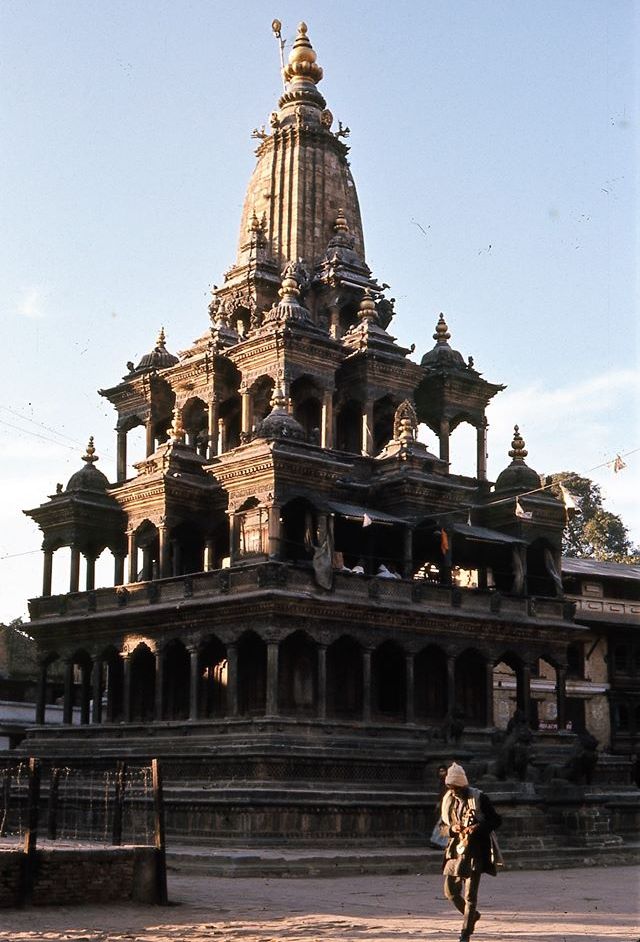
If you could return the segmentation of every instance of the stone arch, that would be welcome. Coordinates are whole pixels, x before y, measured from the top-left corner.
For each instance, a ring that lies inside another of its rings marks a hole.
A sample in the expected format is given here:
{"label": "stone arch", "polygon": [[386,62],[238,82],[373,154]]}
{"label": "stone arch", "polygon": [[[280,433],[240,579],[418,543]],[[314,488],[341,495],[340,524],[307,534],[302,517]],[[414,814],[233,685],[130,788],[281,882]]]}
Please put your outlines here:
{"label": "stone arch", "polygon": [[372,696],[373,710],[377,717],[389,721],[403,721],[406,714],[406,662],[404,650],[395,642],[391,640],[386,640],[372,654]]}
{"label": "stone arch", "polygon": [[192,519],[184,521],[171,529],[169,539],[171,566],[171,571],[174,576],[204,571],[204,552],[205,540],[203,532],[197,522]]}
{"label": "stone arch", "polygon": [[162,677],[162,719],[175,720],[185,720],[189,718],[190,696],[190,656],[183,642],[178,639],[171,639],[164,648],[161,655],[163,664]]}
{"label": "stone arch", "polygon": [[317,702],[317,647],[312,638],[305,631],[296,631],[281,642],[279,649],[279,707],[282,713],[298,715],[315,715]]}
{"label": "stone arch", "polygon": [[373,454],[378,454],[393,437],[394,431],[394,418],[397,405],[393,400],[391,396],[387,395],[380,398],[374,402],[373,411]]}
{"label": "stone arch", "polygon": [[294,417],[302,426],[309,440],[319,439],[322,416],[322,390],[314,380],[308,374],[299,377],[291,383],[290,392]]}
{"label": "stone arch", "polygon": [[97,659],[96,668],[101,674],[100,678],[101,704],[100,714],[102,722],[113,723],[121,721],[124,717],[124,664],[121,654],[114,646],[110,645],[101,651]]}
{"label": "stone arch", "polygon": [[527,547],[526,554],[527,587],[529,595],[554,597],[562,592],[561,587],[555,579],[550,566],[555,570],[559,569],[554,562],[556,555],[553,546],[548,539],[541,538],[534,541]]}
{"label": "stone arch", "polygon": [[415,658],[414,667],[415,713],[416,719],[429,723],[439,724],[443,722],[447,714],[449,707],[447,696],[447,655],[439,646],[431,644],[419,651]]}
{"label": "stone arch", "polygon": [[185,433],[186,444],[193,448],[203,457],[207,456],[208,436],[208,407],[204,400],[199,397],[191,397],[185,401],[182,407],[182,423]]}
{"label": "stone arch", "polygon": [[[87,725],[90,721],[90,708],[92,688],[91,684],[93,663],[91,656],[85,649],[78,649],[69,657],[70,681],[70,687],[65,690],[65,711],[68,715],[67,722],[72,722],[73,710],[79,708],[79,720],[81,725]],[[70,702],[66,703],[69,696]]]}
{"label": "stone arch", "polygon": [[136,559],[136,581],[148,581],[159,575],[159,539],[157,527],[150,520],[145,519],[137,527],[134,534],[135,552],[142,551],[142,564],[140,568]]}
{"label": "stone arch", "polygon": [[361,645],[349,635],[343,635],[327,647],[327,711],[329,715],[345,719],[361,718],[363,711],[363,655]]}
{"label": "stone arch", "polygon": [[205,642],[198,655],[198,674],[200,687],[198,696],[199,714],[202,718],[211,718],[225,716],[227,709],[227,692],[228,670],[227,653],[225,645],[215,636],[211,636]]}
{"label": "stone arch", "polygon": [[130,714],[132,722],[147,722],[155,719],[155,691],[156,677],[155,656],[146,643],[140,642],[130,654],[129,679],[130,701]]}
{"label": "stone arch", "polygon": [[252,385],[250,391],[251,395],[253,419],[253,428],[255,429],[259,424],[271,411],[271,401],[275,385],[274,380],[271,376],[265,375],[261,375]]}
{"label": "stone arch", "polygon": [[523,717],[528,722],[530,718],[528,714],[528,691],[524,690],[523,660],[514,652],[506,650],[495,659],[493,667],[493,682],[494,718],[495,726],[499,729],[505,729],[518,710]]}
{"label": "stone arch", "polygon": [[487,722],[487,710],[486,706],[487,690],[486,660],[478,650],[470,648],[460,654],[455,660],[454,680],[455,698],[454,709],[460,713],[462,721],[468,726],[485,726]]}
{"label": "stone arch", "polygon": [[169,433],[173,420],[173,415],[176,399],[175,393],[167,381],[157,376],[151,379],[151,422],[155,446],[167,442]]}
{"label": "stone arch", "polygon": [[264,715],[266,711],[267,650],[265,642],[254,632],[249,630],[242,635],[238,642],[238,699],[239,713],[247,715]]}
{"label": "stone arch", "polygon": [[532,671],[531,727],[543,730],[556,730],[563,724],[564,718],[561,714],[560,699],[563,695],[559,690],[559,670],[561,666],[555,657],[547,652],[543,652],[535,662]]}
{"label": "stone arch", "polygon": [[303,497],[296,497],[284,504],[281,509],[282,529],[281,552],[284,559],[296,561],[312,559],[313,554],[313,546],[317,541],[317,512],[315,506],[307,499]]}

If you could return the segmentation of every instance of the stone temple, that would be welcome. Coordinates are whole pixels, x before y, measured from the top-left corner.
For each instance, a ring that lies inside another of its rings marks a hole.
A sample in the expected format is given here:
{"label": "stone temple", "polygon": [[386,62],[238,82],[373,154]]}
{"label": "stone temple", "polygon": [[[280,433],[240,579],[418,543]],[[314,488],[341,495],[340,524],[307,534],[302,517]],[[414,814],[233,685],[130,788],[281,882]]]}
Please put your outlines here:
{"label": "stone temple", "polygon": [[[206,330],[188,348],[174,355],[162,329],[153,348],[116,383],[99,391],[117,412],[117,480],[111,484],[99,469],[93,439],[68,485],[29,513],[44,534],[43,596],[30,601],[30,631],[38,642],[40,674],[36,722],[20,749],[51,762],[71,757],[90,766],[130,757],[163,759],[169,835],[214,842],[322,841],[423,843],[430,830],[438,764],[455,754],[508,811],[504,840],[553,834],[556,840],[613,841],[632,819],[599,788],[560,774],[576,756],[576,736],[566,730],[568,650],[585,629],[576,624],[559,575],[565,507],[527,463],[527,448],[517,426],[505,468],[494,483],[487,479],[487,408],[503,386],[489,381],[453,347],[445,317],[435,316],[434,345],[415,358],[390,333],[395,303],[367,264],[361,214],[344,138],[318,88],[323,73],[302,23],[284,71],[285,89],[265,129],[255,131],[257,162],[244,202],[236,258],[213,293]],[[454,474],[449,462],[449,435],[463,422],[477,429],[476,476]],[[542,663],[554,703],[554,729],[537,722],[532,686]],[[60,547],[70,548],[69,592],[52,596],[52,570]],[[594,782],[623,783],[629,775],[623,761],[601,755]],[[59,664],[64,666],[63,725],[44,725],[45,706],[56,695]],[[127,434],[143,426],[146,448],[128,478]],[[96,558],[113,554],[113,586],[95,587]],[[506,725],[516,719],[530,731],[524,746],[509,753]],[[498,678],[508,678],[513,693],[506,715]],[[429,446],[417,435],[426,426]]]}

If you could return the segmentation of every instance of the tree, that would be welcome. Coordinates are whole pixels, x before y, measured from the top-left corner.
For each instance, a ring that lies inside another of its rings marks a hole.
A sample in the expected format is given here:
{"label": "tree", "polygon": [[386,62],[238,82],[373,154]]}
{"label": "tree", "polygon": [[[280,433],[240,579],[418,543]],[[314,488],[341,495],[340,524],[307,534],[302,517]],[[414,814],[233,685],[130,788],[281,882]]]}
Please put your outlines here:
{"label": "tree", "polygon": [[[558,486],[560,482],[576,501],[580,509],[579,513],[569,510],[567,516],[567,523],[563,537],[563,554],[570,557],[590,557],[599,560],[636,564],[640,563],[640,548],[633,546],[628,536],[628,531],[620,517],[604,509],[601,488],[589,478],[583,477],[574,472],[562,472],[551,475],[549,480]],[[562,497],[561,488],[557,486],[552,489],[557,497]]]}

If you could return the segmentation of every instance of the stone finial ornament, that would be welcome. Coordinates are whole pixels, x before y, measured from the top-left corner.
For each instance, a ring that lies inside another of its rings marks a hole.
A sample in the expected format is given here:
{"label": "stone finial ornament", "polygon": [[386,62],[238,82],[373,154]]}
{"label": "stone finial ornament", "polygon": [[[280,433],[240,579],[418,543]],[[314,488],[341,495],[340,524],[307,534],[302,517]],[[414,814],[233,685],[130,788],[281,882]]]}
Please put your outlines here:
{"label": "stone finial ornament", "polygon": [[365,288],[362,299],[359,306],[358,315],[361,322],[368,322],[377,321],[377,312],[375,302],[369,288]]}
{"label": "stone finial ornament", "polygon": [[512,441],[512,450],[508,451],[509,456],[515,461],[524,461],[528,454],[528,452],[525,447],[525,442],[520,434],[518,425],[514,425],[514,437]]}
{"label": "stone finial ornament", "polygon": [[95,453],[94,441],[94,437],[90,435],[88,442],[85,453],[82,457],[82,460],[91,464],[99,460],[98,456]]}
{"label": "stone finial ornament", "polygon": [[301,22],[298,26],[298,30],[288,62],[284,69],[284,77],[287,82],[294,84],[311,81],[315,86],[322,78],[323,70],[317,63],[317,56],[307,36],[308,28],[305,22]]}
{"label": "stone finial ornament", "polygon": [[170,433],[170,439],[172,443],[177,443],[179,444],[183,442],[185,433],[182,418],[182,414],[180,408],[176,405],[173,411],[173,418]]}
{"label": "stone finial ornament", "polygon": [[397,441],[409,443],[415,440],[417,436],[418,421],[416,412],[410,400],[406,399],[397,407],[394,416],[394,437]]}
{"label": "stone finial ornament", "polygon": [[433,337],[438,343],[446,343],[451,337],[448,327],[443,314],[444,313],[440,313],[438,323],[437,323]]}

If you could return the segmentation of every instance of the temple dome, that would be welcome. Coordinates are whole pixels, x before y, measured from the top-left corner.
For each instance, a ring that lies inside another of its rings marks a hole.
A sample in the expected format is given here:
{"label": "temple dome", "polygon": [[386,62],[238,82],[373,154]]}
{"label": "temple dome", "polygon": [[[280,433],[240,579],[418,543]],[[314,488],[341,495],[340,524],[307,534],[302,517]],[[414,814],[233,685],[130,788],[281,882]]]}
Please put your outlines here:
{"label": "temple dome", "polygon": [[296,440],[306,440],[306,434],[301,424],[286,410],[286,399],[280,389],[275,389],[271,401],[272,410],[262,421],[256,430],[255,437],[267,439],[282,438]]}
{"label": "temple dome", "polygon": [[164,329],[165,328],[161,328],[154,348],[148,353],[143,356],[135,368],[135,371],[149,371],[155,369],[160,369],[175,365],[178,361],[178,357],[170,353],[166,348],[165,343],[166,339]]}
{"label": "temple dome", "polygon": [[525,442],[519,432],[519,426],[514,425],[514,437],[512,443],[512,448],[509,452],[509,456],[513,459],[510,465],[499,474],[495,484],[495,491],[513,491],[524,492],[538,489],[540,485],[540,477],[536,471],[528,466],[524,460],[528,453],[525,447]]}
{"label": "temple dome", "polygon": [[428,369],[467,369],[468,367],[461,353],[451,347],[448,342],[451,336],[443,314],[441,313],[433,337],[436,341],[435,346],[422,357],[421,366]]}
{"label": "temple dome", "polygon": [[94,463],[99,460],[95,453],[94,440],[92,435],[88,443],[85,455],[82,456],[82,460],[86,463],[83,467],[72,475],[67,484],[65,492],[85,492],[104,493],[109,485],[108,478],[100,471],[94,467]]}
{"label": "temple dome", "polygon": [[308,37],[306,24],[301,23],[284,74],[287,84],[279,103],[279,110],[271,115],[271,133],[256,129],[253,135],[261,140],[256,152],[258,159],[246,193],[241,220],[237,262],[239,269],[247,262],[248,247],[246,237],[254,217],[265,220],[264,233],[268,254],[281,269],[289,259],[303,259],[311,270],[321,263],[334,232],[337,208],[341,207],[349,220],[354,250],[364,260],[364,242],[359,204],[355,186],[346,157],[348,150],[342,140],[349,132],[340,126],[336,132],[331,130],[333,117],[317,87],[323,73]]}

